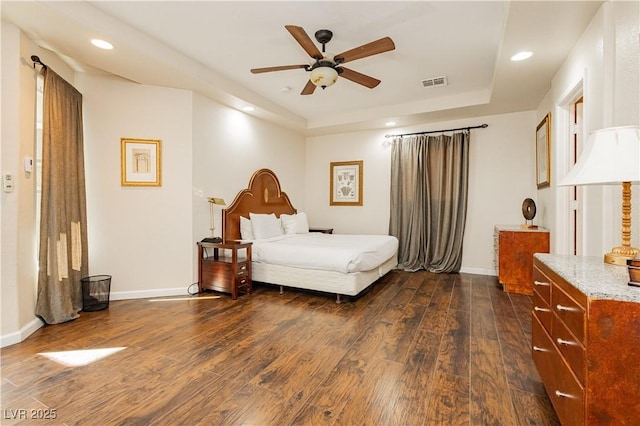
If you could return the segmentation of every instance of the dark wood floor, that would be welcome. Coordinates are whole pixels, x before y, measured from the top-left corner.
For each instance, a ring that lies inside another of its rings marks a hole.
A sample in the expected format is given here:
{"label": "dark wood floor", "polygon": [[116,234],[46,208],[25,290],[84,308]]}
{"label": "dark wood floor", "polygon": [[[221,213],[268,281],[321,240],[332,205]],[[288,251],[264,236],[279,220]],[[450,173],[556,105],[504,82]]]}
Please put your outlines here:
{"label": "dark wood floor", "polygon": [[[371,425],[532,425],[559,424],[534,367],[529,351],[531,297],[501,292],[495,278],[468,274],[435,275],[425,272],[409,273],[392,271],[363,296],[337,305],[333,296],[289,290],[282,297],[274,287],[257,287],[252,296],[245,295],[234,301],[228,297],[170,301],[133,300],[112,302],[108,310],[82,314],[79,319],[66,324],[43,327],[22,343],[2,349],[2,424],[79,424],[88,425],[133,424]],[[50,359],[50,353],[61,352],[69,358],[80,350],[125,348],[83,366],[67,366]],[[52,420],[33,421],[33,415],[56,417]]]}

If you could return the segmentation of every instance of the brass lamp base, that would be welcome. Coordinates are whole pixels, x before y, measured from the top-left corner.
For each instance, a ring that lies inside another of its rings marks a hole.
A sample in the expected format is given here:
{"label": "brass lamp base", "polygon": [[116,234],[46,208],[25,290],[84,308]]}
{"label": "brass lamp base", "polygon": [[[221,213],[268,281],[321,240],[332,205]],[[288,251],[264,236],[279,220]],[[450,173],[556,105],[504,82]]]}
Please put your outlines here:
{"label": "brass lamp base", "polygon": [[636,258],[640,250],[636,248],[632,247],[624,246],[619,246],[613,248],[611,252],[604,255],[604,261],[605,263],[623,266],[627,266],[627,260]]}

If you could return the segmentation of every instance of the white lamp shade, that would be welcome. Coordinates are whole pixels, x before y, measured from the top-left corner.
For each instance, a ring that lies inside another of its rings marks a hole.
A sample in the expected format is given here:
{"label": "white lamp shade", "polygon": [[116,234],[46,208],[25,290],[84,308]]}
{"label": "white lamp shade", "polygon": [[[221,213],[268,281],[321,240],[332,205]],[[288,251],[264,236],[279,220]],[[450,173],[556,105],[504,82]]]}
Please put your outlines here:
{"label": "white lamp shade", "polygon": [[310,78],[311,82],[318,87],[327,87],[333,85],[337,80],[338,76],[338,72],[334,68],[326,66],[319,66],[311,71]]}
{"label": "white lamp shade", "polygon": [[590,134],[585,147],[576,164],[557,186],[564,186],[619,184],[623,182],[640,183],[640,128],[636,126],[606,128],[595,131]]}

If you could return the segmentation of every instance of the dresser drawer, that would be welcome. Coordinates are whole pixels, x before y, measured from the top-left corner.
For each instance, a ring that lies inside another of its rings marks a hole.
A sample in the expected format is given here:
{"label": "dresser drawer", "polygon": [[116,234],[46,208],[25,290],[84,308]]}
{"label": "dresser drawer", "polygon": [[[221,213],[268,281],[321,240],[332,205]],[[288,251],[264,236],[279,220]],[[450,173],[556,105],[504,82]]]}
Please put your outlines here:
{"label": "dresser drawer", "polygon": [[551,280],[542,273],[539,269],[534,267],[533,274],[533,285],[534,291],[538,292],[548,306],[551,302],[551,286],[552,288]]}
{"label": "dresser drawer", "polygon": [[577,379],[583,384],[585,383],[585,367],[586,351],[584,346],[575,338],[562,321],[559,320],[557,316],[553,315],[553,323],[552,327],[553,331],[551,335],[554,342],[560,353],[573,372]]}
{"label": "dresser drawer", "polygon": [[544,328],[544,327],[535,314],[532,319],[532,357],[547,391],[550,395],[555,389],[555,382],[556,378],[555,371],[555,367],[560,361],[559,355],[556,350],[551,339]]}
{"label": "dresser drawer", "polygon": [[557,316],[566,326],[571,332],[581,343],[585,342],[585,309],[580,305],[570,296],[564,292],[561,288],[554,284],[551,297],[552,299],[551,307]]}
{"label": "dresser drawer", "polygon": [[555,367],[556,380],[555,383],[555,388],[549,395],[553,405],[563,426],[572,426],[570,425],[583,426],[585,423],[585,402],[584,389],[578,381],[572,374],[571,371],[560,358],[560,362]]}
{"label": "dresser drawer", "polygon": [[573,375],[554,345],[551,339],[540,322],[534,317],[532,323],[532,357],[556,412],[563,425],[584,425],[584,390],[580,383]]}
{"label": "dresser drawer", "polygon": [[548,304],[538,292],[534,288],[533,303],[533,314],[541,323],[547,331],[548,333],[552,333],[552,328],[553,312]]}

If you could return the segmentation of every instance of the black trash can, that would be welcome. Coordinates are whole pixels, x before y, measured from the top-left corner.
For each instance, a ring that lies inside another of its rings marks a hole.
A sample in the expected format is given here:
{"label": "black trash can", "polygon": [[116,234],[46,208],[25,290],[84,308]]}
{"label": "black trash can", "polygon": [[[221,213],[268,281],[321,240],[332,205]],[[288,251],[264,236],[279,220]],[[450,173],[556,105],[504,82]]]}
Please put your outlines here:
{"label": "black trash can", "polygon": [[96,275],[87,277],[81,279],[83,311],[90,312],[102,310],[107,308],[109,304],[111,275]]}

